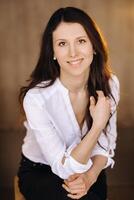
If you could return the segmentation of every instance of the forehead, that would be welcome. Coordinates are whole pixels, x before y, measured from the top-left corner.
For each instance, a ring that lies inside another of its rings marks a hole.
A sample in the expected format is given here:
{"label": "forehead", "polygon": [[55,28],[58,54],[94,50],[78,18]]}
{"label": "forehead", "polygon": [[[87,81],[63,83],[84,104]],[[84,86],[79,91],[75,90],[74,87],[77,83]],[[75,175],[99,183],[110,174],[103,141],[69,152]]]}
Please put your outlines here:
{"label": "forehead", "polygon": [[85,30],[81,24],[77,23],[73,23],[61,22],[53,33],[53,38],[56,39],[64,39],[72,37],[77,38],[75,37],[87,36],[87,34]]}

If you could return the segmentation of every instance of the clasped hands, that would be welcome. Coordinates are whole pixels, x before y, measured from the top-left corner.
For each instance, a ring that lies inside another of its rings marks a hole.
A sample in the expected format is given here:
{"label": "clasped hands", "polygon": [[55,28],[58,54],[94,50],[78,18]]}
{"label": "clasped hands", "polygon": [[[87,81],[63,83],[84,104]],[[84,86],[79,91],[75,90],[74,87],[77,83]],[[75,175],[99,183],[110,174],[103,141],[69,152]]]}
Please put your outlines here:
{"label": "clasped hands", "polygon": [[86,195],[91,186],[95,183],[97,179],[97,175],[91,170],[88,171],[83,173],[77,173],[72,175],[66,180],[64,180],[64,184],[63,182],[62,187],[69,193],[66,195],[72,199],[79,199],[85,195]]}

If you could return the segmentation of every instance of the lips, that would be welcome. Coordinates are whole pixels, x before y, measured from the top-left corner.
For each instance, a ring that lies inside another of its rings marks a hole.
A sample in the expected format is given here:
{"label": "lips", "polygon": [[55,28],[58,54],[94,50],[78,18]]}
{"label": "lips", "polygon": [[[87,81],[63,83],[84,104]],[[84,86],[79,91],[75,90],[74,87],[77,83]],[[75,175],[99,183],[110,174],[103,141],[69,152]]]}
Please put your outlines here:
{"label": "lips", "polygon": [[75,65],[80,64],[83,60],[83,58],[79,59],[77,59],[68,61],[67,63],[72,64],[70,65]]}

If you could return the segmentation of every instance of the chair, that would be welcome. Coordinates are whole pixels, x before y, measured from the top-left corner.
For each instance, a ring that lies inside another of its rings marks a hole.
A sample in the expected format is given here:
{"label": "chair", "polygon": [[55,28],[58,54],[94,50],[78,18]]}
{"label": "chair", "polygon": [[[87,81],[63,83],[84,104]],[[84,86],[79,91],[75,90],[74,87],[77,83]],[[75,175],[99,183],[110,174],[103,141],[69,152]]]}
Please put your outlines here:
{"label": "chair", "polygon": [[24,196],[22,195],[19,189],[18,184],[18,178],[16,175],[14,178],[14,190],[15,196],[15,200],[25,200]]}

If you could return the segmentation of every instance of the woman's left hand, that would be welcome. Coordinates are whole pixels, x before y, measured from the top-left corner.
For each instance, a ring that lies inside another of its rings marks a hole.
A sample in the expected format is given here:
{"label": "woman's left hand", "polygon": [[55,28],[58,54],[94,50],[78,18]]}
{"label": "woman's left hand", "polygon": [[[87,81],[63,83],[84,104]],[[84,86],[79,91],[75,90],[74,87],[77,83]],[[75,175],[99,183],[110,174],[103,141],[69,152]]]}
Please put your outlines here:
{"label": "woman's left hand", "polygon": [[95,171],[90,170],[84,173],[71,175],[67,180],[64,180],[64,184],[61,186],[69,193],[68,196],[69,197],[73,199],[79,199],[83,196],[86,195],[91,186],[95,183],[97,179],[97,175],[93,172]]}

